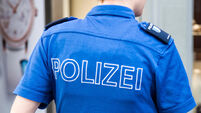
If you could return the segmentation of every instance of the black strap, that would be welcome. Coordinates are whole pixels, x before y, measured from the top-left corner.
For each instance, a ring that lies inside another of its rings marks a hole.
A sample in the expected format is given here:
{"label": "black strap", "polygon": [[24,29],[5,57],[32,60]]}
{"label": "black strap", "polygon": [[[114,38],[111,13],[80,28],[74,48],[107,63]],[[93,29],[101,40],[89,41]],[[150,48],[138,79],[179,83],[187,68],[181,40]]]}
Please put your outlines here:
{"label": "black strap", "polygon": [[171,35],[170,35],[158,27],[154,25],[151,23],[146,23],[144,22],[140,24],[141,28],[150,34],[154,36],[164,43],[167,44],[168,44],[169,41],[171,37]]}
{"label": "black strap", "polygon": [[70,18],[66,17],[61,19],[60,19],[50,23],[45,26],[45,30],[46,30],[55,25],[65,22],[77,19],[78,18],[72,17],[68,17]]}

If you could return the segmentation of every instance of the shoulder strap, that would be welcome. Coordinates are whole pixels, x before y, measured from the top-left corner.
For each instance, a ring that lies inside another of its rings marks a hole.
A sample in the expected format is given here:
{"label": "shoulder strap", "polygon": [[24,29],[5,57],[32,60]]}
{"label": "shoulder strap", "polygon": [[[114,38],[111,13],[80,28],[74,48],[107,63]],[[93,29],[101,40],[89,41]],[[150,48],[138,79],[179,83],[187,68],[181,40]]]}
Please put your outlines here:
{"label": "shoulder strap", "polygon": [[47,30],[51,27],[58,24],[69,21],[77,19],[78,18],[72,17],[67,17],[60,19],[50,23],[45,26],[45,30]]}
{"label": "shoulder strap", "polygon": [[142,22],[141,24],[140,22],[140,27],[145,31],[150,34],[154,36],[161,41],[166,44],[168,44],[168,43],[170,39],[171,35],[170,35],[158,27],[154,25],[151,23]]}

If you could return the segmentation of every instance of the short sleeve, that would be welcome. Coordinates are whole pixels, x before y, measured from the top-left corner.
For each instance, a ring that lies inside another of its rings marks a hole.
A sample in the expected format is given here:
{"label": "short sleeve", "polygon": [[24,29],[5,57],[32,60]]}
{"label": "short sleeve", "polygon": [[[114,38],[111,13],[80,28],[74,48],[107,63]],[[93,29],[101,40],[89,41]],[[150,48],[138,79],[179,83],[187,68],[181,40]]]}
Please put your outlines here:
{"label": "short sleeve", "polygon": [[46,41],[43,39],[45,38],[40,38],[40,39],[36,45],[29,60],[24,74],[20,82],[16,88],[13,93],[20,96],[33,101],[39,102],[41,103],[39,107],[40,108],[42,109],[46,107],[50,102],[53,98],[52,93],[52,80],[50,74],[48,63]]}
{"label": "short sleeve", "polygon": [[158,64],[156,70],[156,90],[157,106],[159,110],[160,113],[185,113],[189,111],[195,107],[196,105],[193,97],[191,91],[189,84],[188,78],[186,72],[179,54],[173,41],[171,44],[161,57],[158,62]]}

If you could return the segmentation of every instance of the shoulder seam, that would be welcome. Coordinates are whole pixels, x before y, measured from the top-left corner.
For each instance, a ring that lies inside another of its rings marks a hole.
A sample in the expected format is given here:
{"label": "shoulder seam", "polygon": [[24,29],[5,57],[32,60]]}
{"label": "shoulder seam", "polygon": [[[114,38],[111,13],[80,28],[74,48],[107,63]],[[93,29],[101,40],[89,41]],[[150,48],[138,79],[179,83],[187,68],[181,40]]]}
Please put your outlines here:
{"label": "shoulder seam", "polygon": [[160,54],[159,58],[158,58],[156,67],[155,67],[154,71],[156,74],[156,71],[158,67],[160,61],[163,56],[164,58],[165,53],[170,47],[173,43],[174,41],[175,40],[171,40],[171,41],[167,48],[163,50],[165,51],[162,52],[162,54]]}
{"label": "shoulder seam", "polygon": [[89,35],[103,38],[112,40],[116,40],[128,42],[137,44],[147,48],[151,50],[156,52],[157,53],[161,56],[161,55],[163,52],[164,51],[160,51],[152,48],[143,44],[142,44],[132,41],[120,39],[114,39],[104,36],[100,36],[99,34],[87,31],[87,33],[83,32],[75,31],[67,31],[63,32],[57,32],[46,35],[42,36],[44,37],[48,37],[55,34],[64,33],[76,33],[85,34]]}
{"label": "shoulder seam", "polygon": [[164,48],[164,50],[160,56],[157,62],[157,67],[158,65],[158,64],[162,57],[164,57],[165,53],[170,47],[173,43],[174,42],[173,39],[165,50]]}
{"label": "shoulder seam", "polygon": [[164,56],[165,52],[169,49],[172,44],[173,44],[174,41],[173,38],[167,48],[163,50],[161,56]]}

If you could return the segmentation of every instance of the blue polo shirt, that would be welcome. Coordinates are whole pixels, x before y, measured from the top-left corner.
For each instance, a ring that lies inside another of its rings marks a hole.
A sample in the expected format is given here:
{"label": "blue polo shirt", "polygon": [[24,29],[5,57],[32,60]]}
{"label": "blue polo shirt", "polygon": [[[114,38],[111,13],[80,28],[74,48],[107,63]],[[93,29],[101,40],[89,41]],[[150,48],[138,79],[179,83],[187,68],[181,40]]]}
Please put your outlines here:
{"label": "blue polo shirt", "polygon": [[44,108],[53,100],[55,100],[57,113],[159,113],[185,113],[195,107],[195,103],[191,93],[187,76],[182,62],[178,52],[175,46],[174,40],[171,38],[167,44],[166,44],[144,31],[136,19],[133,11],[126,7],[114,5],[101,5],[93,8],[84,19],[76,19],[58,24],[51,27],[45,31],[39,40],[30,58],[24,75],[21,81],[15,90],[14,93],[25,98],[41,103],[39,108]]}

